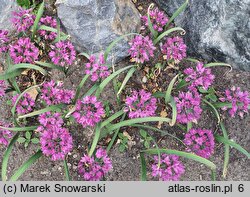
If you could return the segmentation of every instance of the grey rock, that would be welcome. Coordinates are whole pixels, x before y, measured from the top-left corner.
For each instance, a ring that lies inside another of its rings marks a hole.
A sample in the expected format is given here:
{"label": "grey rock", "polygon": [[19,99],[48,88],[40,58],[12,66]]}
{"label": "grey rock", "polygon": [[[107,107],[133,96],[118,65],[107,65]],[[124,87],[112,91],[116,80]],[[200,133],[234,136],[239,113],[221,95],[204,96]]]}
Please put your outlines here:
{"label": "grey rock", "polygon": [[[220,61],[229,63],[235,68],[237,68],[250,71],[250,0],[190,0],[188,8],[180,15],[175,20],[176,25],[184,28],[187,32],[185,39],[188,46],[189,55],[205,59],[209,61]],[[172,15],[185,0],[156,0],[156,2],[170,15]]]}
{"label": "grey rock", "polygon": [[16,10],[17,10],[18,6],[14,0],[0,0],[0,29],[9,30],[13,30],[13,27],[10,20],[11,16],[11,13]]}
{"label": "grey rock", "polygon": [[[59,17],[68,34],[70,34],[73,43],[78,51],[83,52],[87,52],[90,54],[96,53],[105,50],[110,43],[115,39],[122,35],[129,33],[135,32],[139,32],[140,28],[140,16],[133,3],[129,0],[74,0],[76,1],[68,0],[57,0],[56,4]],[[112,55],[116,60],[120,60],[128,55],[127,49],[129,48],[127,40],[122,40],[112,51]]]}

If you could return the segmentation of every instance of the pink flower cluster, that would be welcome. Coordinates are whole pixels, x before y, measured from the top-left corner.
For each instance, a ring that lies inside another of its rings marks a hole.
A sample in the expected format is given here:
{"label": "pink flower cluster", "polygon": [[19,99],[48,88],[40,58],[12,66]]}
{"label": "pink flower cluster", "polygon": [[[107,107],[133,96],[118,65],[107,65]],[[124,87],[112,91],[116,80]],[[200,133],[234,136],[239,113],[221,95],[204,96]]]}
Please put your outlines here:
{"label": "pink flower cluster", "polygon": [[154,156],[154,163],[153,163],[151,168],[152,170],[152,176],[155,177],[159,177],[160,180],[165,181],[178,181],[183,173],[185,172],[185,169],[183,165],[179,160],[179,157],[175,155],[171,155],[163,154],[161,155],[160,166],[158,166],[158,156]]}
{"label": "pink flower cluster", "polygon": [[60,113],[46,112],[47,113],[40,114],[38,118],[38,120],[41,125],[42,126],[39,126],[37,130],[40,132],[42,132],[48,129],[53,129],[53,127],[57,127],[58,128],[63,127],[61,126],[65,123],[64,122],[62,118]]}
{"label": "pink flower cluster", "polygon": [[91,75],[91,81],[95,82],[96,81],[101,78],[102,79],[103,79],[110,75],[110,72],[108,66],[104,65],[105,64],[104,55],[102,54],[100,54],[98,62],[94,55],[90,56],[89,61],[86,65],[86,69],[85,73],[89,75]]}
{"label": "pink flower cluster", "polygon": [[62,66],[63,67],[68,65],[72,65],[74,61],[76,58],[76,52],[74,47],[70,41],[60,41],[53,45],[51,47],[52,50],[49,53],[49,57],[50,57],[52,62],[56,65]]}
{"label": "pink flower cluster", "polygon": [[3,53],[8,51],[8,44],[10,43],[8,43],[10,40],[8,36],[8,33],[10,33],[6,30],[0,30],[0,53]]}
{"label": "pink flower cluster", "polygon": [[161,49],[163,54],[166,55],[166,59],[169,60],[171,60],[180,61],[186,57],[186,50],[187,46],[185,44],[183,40],[183,38],[176,36],[178,37],[168,38],[167,37],[166,43],[162,45]]}
{"label": "pink flower cluster", "polygon": [[211,73],[211,69],[207,68],[205,68],[202,62],[199,62],[197,65],[195,70],[192,68],[191,67],[184,70],[184,72],[187,76],[185,80],[188,82],[192,82],[191,83],[190,87],[192,88],[196,88],[201,87],[206,90],[211,86],[214,80],[215,76]]}
{"label": "pink flower cluster", "polygon": [[153,43],[151,39],[148,36],[144,37],[140,35],[137,35],[129,44],[131,48],[129,49],[129,53],[132,58],[134,58],[135,62],[139,63],[143,63],[149,61],[150,57],[154,57],[154,51],[156,48]]}
{"label": "pink flower cluster", "polygon": [[40,141],[41,145],[41,149],[44,155],[49,156],[51,156],[51,159],[55,161],[56,160],[61,160],[65,158],[65,155],[71,151],[73,147],[73,142],[72,137],[69,132],[68,129],[59,127],[53,127],[49,128],[46,128],[41,134]]}
{"label": "pink flower cluster", "polygon": [[214,138],[213,134],[211,130],[195,129],[190,129],[185,135],[184,143],[187,145],[187,151],[192,152],[202,157],[207,158],[208,158],[213,154],[215,145]]}
{"label": "pink flower cluster", "polygon": [[[161,11],[157,8],[154,9],[149,11],[149,14],[152,25],[154,29],[155,30],[159,32],[162,32],[164,30],[164,26],[166,25],[168,21],[168,17],[166,16],[164,12]],[[148,27],[148,17],[143,15],[142,20],[146,27],[147,25]]]}
{"label": "pink flower cluster", "polygon": [[33,63],[38,59],[39,53],[39,49],[31,42],[30,38],[19,38],[19,39],[14,45],[10,45],[9,52],[10,50],[10,56],[14,62],[15,64],[22,63]]}
{"label": "pink flower cluster", "polygon": [[7,88],[7,85],[5,81],[4,80],[0,80],[0,97],[1,97],[5,96],[5,92]]}
{"label": "pink flower cluster", "polygon": [[[236,113],[243,119],[244,113],[248,113],[248,108],[250,104],[250,96],[248,92],[246,91],[241,91],[240,87],[237,87],[237,88],[233,86],[229,91],[229,89],[225,90],[224,97],[219,98],[220,101],[224,102],[228,102],[232,103],[232,107],[229,111],[229,113],[231,117],[235,117]],[[229,107],[226,106],[222,107],[222,110],[227,110],[228,108]]]}
{"label": "pink flower cluster", "polygon": [[[26,114],[33,111],[33,110],[35,106],[35,100],[32,98],[31,97],[28,93],[25,93],[18,102],[17,107],[16,105],[16,110],[18,114]],[[12,99],[12,104],[14,105],[17,100],[17,99],[19,96],[19,94],[15,95]]]}
{"label": "pink flower cluster", "polygon": [[81,100],[77,100],[76,104],[76,108],[74,113],[72,115],[76,120],[76,121],[84,127],[91,126],[91,127],[95,126],[98,122],[100,122],[102,117],[105,113],[103,106],[104,105],[100,102],[96,100],[98,99],[94,96],[87,96]]}
{"label": "pink flower cluster", "polygon": [[177,121],[180,123],[185,123],[192,122],[197,123],[197,121],[200,117],[202,112],[201,106],[200,108],[201,102],[201,97],[196,90],[191,92],[190,91],[188,92],[180,92],[178,96],[179,97],[175,97],[175,100],[177,108]]}
{"label": "pink flower cluster", "polygon": [[47,105],[52,105],[64,103],[67,104],[71,103],[71,100],[74,98],[75,92],[71,90],[65,89],[63,89],[63,83],[54,83],[56,82],[52,80],[49,82],[44,83],[41,89],[41,99],[45,101]]}
{"label": "pink flower cluster", "polygon": [[149,93],[144,90],[140,90],[139,92],[137,91],[133,91],[132,95],[129,97],[127,97],[125,102],[126,104],[125,112],[129,112],[129,118],[139,118],[153,116],[155,113],[157,107],[156,104],[157,101],[156,98],[152,97],[151,93]]}
{"label": "pink flower cluster", "polygon": [[[3,129],[0,128],[0,145],[3,144],[1,145],[7,146],[8,144],[8,140],[13,136],[11,132],[7,130]],[[4,123],[0,121],[0,126],[8,128],[10,127],[10,124]]]}
{"label": "pink flower cluster", "polygon": [[36,17],[33,13],[32,15],[32,9],[28,9],[26,10],[22,8],[18,8],[20,9],[16,12],[14,12],[12,13],[13,17],[11,20],[18,33],[19,32],[23,32],[30,29],[30,28],[34,23],[34,21]]}
{"label": "pink flower cluster", "polygon": [[[48,26],[54,28],[58,27],[57,26],[57,22],[56,19],[55,19],[50,16],[45,16],[47,17],[42,17],[40,20],[40,25],[43,25]],[[43,30],[39,30],[38,32],[40,36],[41,36],[46,40],[54,40],[56,38],[57,34],[58,33],[54,32]]]}
{"label": "pink flower cluster", "polygon": [[78,165],[79,174],[80,174],[85,181],[100,181],[112,168],[112,163],[110,159],[107,155],[107,152],[104,150],[100,148],[96,151],[95,158],[96,156],[96,160],[92,157],[87,156],[89,155],[84,155],[81,159]]}

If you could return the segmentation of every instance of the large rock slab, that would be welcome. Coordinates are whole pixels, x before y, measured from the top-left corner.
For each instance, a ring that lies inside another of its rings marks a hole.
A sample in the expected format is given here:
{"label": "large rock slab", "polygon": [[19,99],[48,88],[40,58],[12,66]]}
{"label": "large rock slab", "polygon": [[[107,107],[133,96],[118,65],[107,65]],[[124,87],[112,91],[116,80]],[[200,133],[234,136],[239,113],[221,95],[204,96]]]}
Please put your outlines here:
{"label": "large rock slab", "polygon": [[11,30],[13,30],[13,28],[12,24],[10,20],[11,16],[11,13],[16,10],[17,10],[18,6],[16,3],[16,1],[12,0],[0,0],[0,29]]}
{"label": "large rock slab", "polygon": [[[188,49],[190,55],[204,58],[210,61],[216,60],[217,61],[221,61],[229,63],[235,68],[237,68],[250,71],[250,0],[190,0],[189,5],[185,12],[176,18],[175,22],[178,26],[182,26],[187,32],[185,37]],[[185,1],[183,0],[156,0],[160,7],[166,11],[171,16],[177,8]]]}
{"label": "large rock slab", "polygon": [[[90,54],[105,50],[110,43],[115,39],[122,35],[133,32],[138,32],[140,29],[140,16],[133,3],[129,0],[74,0],[76,1],[68,0],[57,0],[56,4],[57,6],[58,15],[61,21],[67,32],[71,36],[72,40],[78,51],[84,51]],[[128,56],[128,50],[129,46],[127,41],[121,41],[114,49],[112,54],[116,60],[119,60],[127,56]]]}

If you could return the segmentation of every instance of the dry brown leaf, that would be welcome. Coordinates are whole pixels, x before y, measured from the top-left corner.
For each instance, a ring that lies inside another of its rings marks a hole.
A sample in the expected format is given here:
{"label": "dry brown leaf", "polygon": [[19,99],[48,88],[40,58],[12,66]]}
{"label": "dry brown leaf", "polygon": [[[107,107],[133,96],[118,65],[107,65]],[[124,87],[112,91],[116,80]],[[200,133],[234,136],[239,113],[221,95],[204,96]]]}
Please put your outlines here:
{"label": "dry brown leaf", "polygon": [[128,134],[129,133],[125,131],[124,130],[123,135],[128,138],[129,141],[132,141],[133,138]]}
{"label": "dry brown leaf", "polygon": [[[160,114],[160,117],[165,118],[166,118],[168,114],[167,114],[166,110],[162,110]],[[163,122],[161,121],[159,121],[157,127],[159,129],[161,129]]]}
{"label": "dry brown leaf", "polygon": [[38,94],[38,92],[36,88],[33,88],[28,91],[27,92],[32,99],[35,100],[36,100],[36,98]]}

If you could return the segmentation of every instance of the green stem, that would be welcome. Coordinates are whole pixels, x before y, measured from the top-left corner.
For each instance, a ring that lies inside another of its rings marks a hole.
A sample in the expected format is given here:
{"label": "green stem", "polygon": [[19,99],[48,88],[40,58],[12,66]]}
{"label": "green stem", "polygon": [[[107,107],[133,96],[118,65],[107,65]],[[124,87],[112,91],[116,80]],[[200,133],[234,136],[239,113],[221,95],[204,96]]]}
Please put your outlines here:
{"label": "green stem", "polygon": [[74,100],[74,103],[76,103],[76,102],[79,97],[81,89],[87,80],[89,76],[90,75],[85,75],[85,76],[81,81],[77,88]]}

